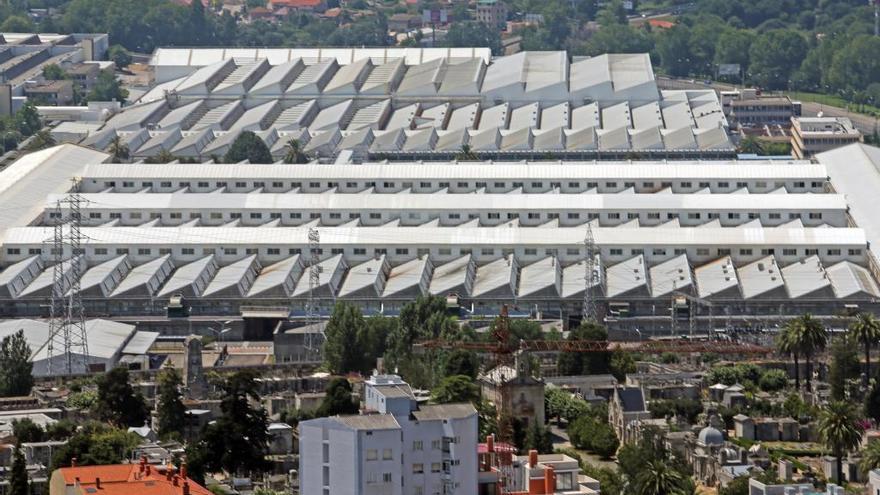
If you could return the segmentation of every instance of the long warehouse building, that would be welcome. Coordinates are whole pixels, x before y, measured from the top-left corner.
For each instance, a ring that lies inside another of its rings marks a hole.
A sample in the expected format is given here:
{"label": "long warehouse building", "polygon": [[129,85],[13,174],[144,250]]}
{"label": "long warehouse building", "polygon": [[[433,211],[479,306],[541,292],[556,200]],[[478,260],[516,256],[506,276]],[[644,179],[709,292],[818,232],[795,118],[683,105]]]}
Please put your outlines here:
{"label": "long warehouse building", "polygon": [[[852,162],[839,158],[816,164],[803,161],[419,163],[309,164],[107,164],[108,155],[68,144],[26,156],[0,173],[0,227],[3,231],[0,309],[5,315],[40,316],[52,288],[54,255],[50,242],[55,224],[68,220],[71,202],[79,204],[84,239],[82,252],[63,251],[61,272],[78,275],[88,315],[161,315],[171,296],[182,295],[195,315],[236,315],[259,308],[285,308],[294,316],[301,315],[309,293],[308,269],[314,254],[320,265],[319,285],[314,293],[326,313],[337,299],[359,304],[367,314],[393,314],[419,294],[436,294],[454,299],[474,314],[494,314],[503,302],[521,310],[563,316],[578,315],[588,289],[614,325],[669,325],[669,301],[686,296],[697,302],[689,309],[704,317],[768,320],[809,311],[820,316],[878,307],[877,262],[869,247],[880,238],[869,218],[863,226],[859,213],[872,207],[864,192],[849,190],[851,181],[837,179],[846,163],[864,176],[878,176],[876,148],[844,148],[837,152],[876,157]],[[310,232],[320,238],[316,252],[310,253]],[[69,177],[77,177],[78,193],[72,194]],[[592,253],[595,275],[585,273]]]}

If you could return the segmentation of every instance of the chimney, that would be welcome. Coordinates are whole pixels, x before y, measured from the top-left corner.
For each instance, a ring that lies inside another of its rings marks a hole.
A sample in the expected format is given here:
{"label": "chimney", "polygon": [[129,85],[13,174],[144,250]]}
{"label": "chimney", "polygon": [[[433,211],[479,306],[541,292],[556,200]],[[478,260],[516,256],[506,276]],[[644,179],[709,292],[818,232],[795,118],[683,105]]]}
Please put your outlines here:
{"label": "chimney", "polygon": [[544,493],[549,494],[555,493],[556,485],[555,474],[553,466],[546,466],[544,472]]}
{"label": "chimney", "polygon": [[490,453],[494,453],[494,435],[491,434],[486,437],[487,447],[487,451]]}
{"label": "chimney", "polygon": [[76,457],[72,457],[71,459],[70,466],[73,467],[77,467],[77,459]]}
{"label": "chimney", "polygon": [[101,481],[100,477],[96,477],[95,481],[96,489],[101,489]]}
{"label": "chimney", "polygon": [[166,467],[166,481],[170,481],[172,480],[173,472],[173,466],[169,463]]}
{"label": "chimney", "polygon": [[538,462],[538,451],[536,450],[529,450],[529,467],[533,469],[537,466]]}
{"label": "chimney", "polygon": [[146,465],[145,468],[145,475],[148,476],[151,474],[151,467],[150,465]]}
{"label": "chimney", "polygon": [[180,472],[179,474],[182,479],[186,480],[187,478],[187,464],[185,460],[181,461]]}
{"label": "chimney", "polygon": [[175,476],[172,477],[172,483],[174,487],[179,486],[179,477],[175,475]]}
{"label": "chimney", "polygon": [[183,484],[183,495],[190,495],[190,490],[188,481],[184,481]]}

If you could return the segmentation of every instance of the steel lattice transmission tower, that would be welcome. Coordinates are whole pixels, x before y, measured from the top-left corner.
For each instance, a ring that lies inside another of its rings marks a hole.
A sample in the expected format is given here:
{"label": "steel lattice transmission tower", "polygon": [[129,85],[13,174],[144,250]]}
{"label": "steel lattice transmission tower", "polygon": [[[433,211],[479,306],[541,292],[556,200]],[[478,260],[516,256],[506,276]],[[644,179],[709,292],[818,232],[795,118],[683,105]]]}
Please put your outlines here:
{"label": "steel lattice transmission tower", "polygon": [[[308,276],[309,287],[306,308],[306,320],[309,327],[316,325],[320,322],[320,317],[316,297],[316,292],[320,284],[320,235],[318,229],[311,227],[308,232],[309,265]],[[315,348],[312,335],[314,334],[310,331],[307,335],[307,349],[312,350]]]}
{"label": "steel lattice transmission tower", "polygon": [[583,299],[582,317],[583,321],[589,320],[596,321],[598,316],[597,308],[595,298],[593,291],[598,282],[596,270],[596,247],[592,229],[592,225],[588,221],[587,229],[584,241],[585,261],[585,289]]}
{"label": "steel lattice transmission tower", "polygon": [[[82,246],[83,235],[81,229],[81,207],[83,199],[79,191],[80,181],[74,177],[71,191],[66,198],[56,202],[52,244],[52,255],[54,259],[50,314],[50,331],[47,346],[49,375],[82,373],[88,371],[89,356],[84,313],[80,290],[80,281],[83,263],[81,257],[84,253]],[[64,245],[69,246],[70,259],[64,260]],[[67,217],[62,217],[62,203],[66,205],[69,212]]]}

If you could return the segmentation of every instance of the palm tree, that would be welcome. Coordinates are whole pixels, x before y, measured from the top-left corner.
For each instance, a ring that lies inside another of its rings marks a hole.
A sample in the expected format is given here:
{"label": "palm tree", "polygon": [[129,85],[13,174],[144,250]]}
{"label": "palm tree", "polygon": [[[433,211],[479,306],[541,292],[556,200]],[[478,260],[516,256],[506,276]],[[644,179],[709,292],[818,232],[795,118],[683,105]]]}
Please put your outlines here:
{"label": "palm tree", "polygon": [[777,337],[777,345],[778,349],[781,354],[789,354],[792,356],[794,365],[794,374],[796,386],[796,390],[800,390],[800,373],[799,363],[800,349],[797,342],[797,337],[800,327],[797,319],[789,321]]}
{"label": "palm tree", "polygon": [[455,159],[463,161],[474,161],[479,159],[468,144],[463,144],[459,153],[456,154]]}
{"label": "palm tree", "polygon": [[309,158],[307,154],[303,152],[300,142],[296,139],[290,139],[287,143],[285,147],[287,149],[283,162],[289,164],[303,164],[309,162]]}
{"label": "palm tree", "polygon": [[862,438],[862,429],[855,423],[859,419],[855,408],[849,403],[845,401],[832,401],[821,412],[819,417],[818,430],[821,438],[826,447],[830,450],[836,459],[837,475],[837,483],[841,485],[842,473],[842,456],[858,446]]}
{"label": "palm tree", "polygon": [[130,150],[128,146],[122,142],[121,137],[117,135],[117,136],[112,139],[109,147],[109,151],[111,154],[115,162],[119,162],[127,160],[130,158]]}
{"label": "palm tree", "polygon": [[787,325],[786,330],[789,335],[785,340],[789,340],[788,345],[791,353],[795,350],[801,355],[805,356],[807,365],[807,369],[806,384],[809,391],[811,387],[812,363],[813,356],[819,351],[825,348],[827,340],[827,335],[826,330],[820,321],[814,318],[809,313],[790,321]]}
{"label": "palm tree", "polygon": [[159,153],[153,156],[149,157],[145,160],[148,163],[158,164],[162,164],[169,163],[177,159],[172,153],[164,148],[162,148]]}
{"label": "palm tree", "polygon": [[856,317],[849,327],[850,331],[857,339],[861,341],[864,347],[865,359],[865,372],[863,378],[863,385],[867,388],[870,375],[870,347],[880,339],[880,322],[871,313],[861,312]]}
{"label": "palm tree", "polygon": [[649,462],[642,472],[638,475],[636,481],[636,495],[685,495],[685,479],[680,472],[673,469],[660,459],[656,459]]}

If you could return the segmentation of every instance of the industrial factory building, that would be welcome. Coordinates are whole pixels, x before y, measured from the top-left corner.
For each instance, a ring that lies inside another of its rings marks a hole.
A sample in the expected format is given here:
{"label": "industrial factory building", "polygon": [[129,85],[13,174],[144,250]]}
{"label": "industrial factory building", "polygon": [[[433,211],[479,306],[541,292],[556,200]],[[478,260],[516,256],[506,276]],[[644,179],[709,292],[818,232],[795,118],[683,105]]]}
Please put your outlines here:
{"label": "industrial factory building", "polygon": [[81,143],[102,150],[119,136],[137,160],[167,152],[177,157],[201,160],[222,157],[242,131],[256,131],[277,158],[283,157],[287,143],[295,138],[309,155],[330,162],[345,150],[357,160],[401,159],[448,160],[466,150],[483,159],[507,160],[546,157],[548,153],[568,159],[659,158],[731,158],[735,150],[727,135],[727,122],[713,90],[658,91],[648,54],[615,54],[571,60],[566,52],[524,52],[494,59],[486,48],[290,49],[162,49],[157,50],[152,59],[157,84],[134,105],[126,108]]}
{"label": "industrial factory building", "polygon": [[[877,261],[869,248],[880,241],[880,230],[871,219],[872,183],[880,181],[880,150],[859,144],[821,155],[818,164],[802,161],[487,162],[322,164],[112,164],[105,154],[69,144],[29,155],[0,173],[0,219],[3,223],[0,312],[18,316],[44,316],[53,280],[53,225],[67,218],[73,202],[79,207],[83,237],[81,251],[63,250],[63,273],[77,273],[87,315],[163,315],[170,299],[181,295],[192,314],[237,316],[263,307],[301,317],[310,291],[308,269],[314,258],[320,265],[320,280],[313,292],[326,314],[337,299],[359,304],[367,314],[395,314],[403,304],[424,293],[445,296],[470,314],[494,314],[501,303],[513,304],[515,311],[564,316],[579,315],[586,290],[594,295],[611,325],[669,325],[669,305],[683,304],[682,312],[737,322],[763,322],[807,311],[827,317],[859,309],[878,309]],[[70,177],[78,177],[78,194],[72,194]],[[310,246],[310,232],[320,238]]]}

